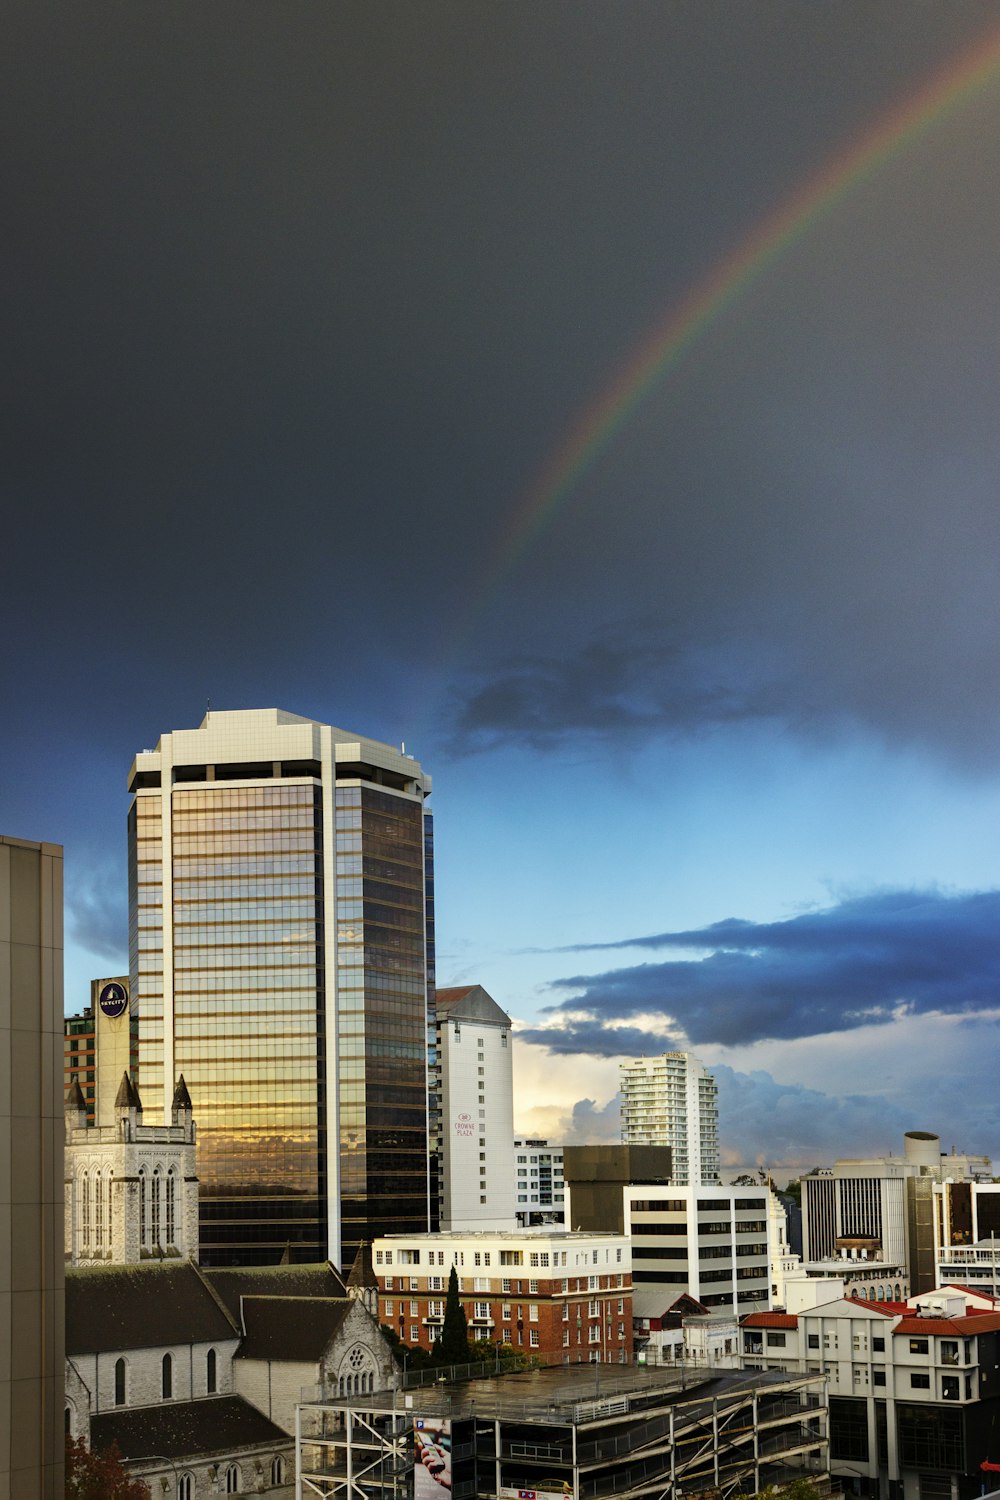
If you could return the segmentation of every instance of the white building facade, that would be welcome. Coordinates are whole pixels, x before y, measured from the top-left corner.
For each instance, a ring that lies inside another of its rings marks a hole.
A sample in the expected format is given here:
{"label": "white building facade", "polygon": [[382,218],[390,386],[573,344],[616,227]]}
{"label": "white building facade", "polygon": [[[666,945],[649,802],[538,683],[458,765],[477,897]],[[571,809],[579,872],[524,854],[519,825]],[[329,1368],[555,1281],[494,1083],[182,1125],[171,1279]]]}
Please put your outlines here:
{"label": "white building facade", "polygon": [[623,1189],[625,1231],[630,1241],[634,1283],[638,1286],[658,1284],[669,1294],[668,1302],[685,1291],[710,1312],[730,1311],[737,1316],[771,1307],[771,1248],[769,1236],[769,1192],[767,1188],[723,1187],[718,1185],[678,1187],[628,1185]]}
{"label": "white building facade", "polygon": [[513,1143],[514,1182],[517,1220],[521,1226],[542,1223],[563,1223],[565,1218],[564,1156],[562,1147],[543,1139],[516,1138]]}
{"label": "white building facade", "polygon": [[720,1175],[717,1086],[713,1077],[692,1054],[675,1051],[652,1058],[635,1059],[621,1066],[622,1110],[622,1141],[632,1145],[663,1145],[671,1147],[674,1181],[678,1186],[719,1183]]}
{"label": "white building facade", "polygon": [[441,1229],[447,1231],[498,1229],[507,1231],[515,1227],[513,1152],[513,1106],[512,1043],[510,1018],[479,985],[436,990],[438,1095],[440,1100],[440,1154],[439,1177]]}

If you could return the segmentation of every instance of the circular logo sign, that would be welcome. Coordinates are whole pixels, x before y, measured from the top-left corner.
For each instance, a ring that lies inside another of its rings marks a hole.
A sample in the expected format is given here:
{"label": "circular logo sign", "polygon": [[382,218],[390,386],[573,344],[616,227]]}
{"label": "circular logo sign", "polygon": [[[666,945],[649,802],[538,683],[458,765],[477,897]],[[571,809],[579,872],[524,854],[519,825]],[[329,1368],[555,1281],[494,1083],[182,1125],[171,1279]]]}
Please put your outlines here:
{"label": "circular logo sign", "polygon": [[128,1006],[128,998],[127,993],[123,985],[117,982],[110,982],[101,989],[99,997],[99,1003],[101,1011],[110,1018],[117,1018],[121,1016]]}

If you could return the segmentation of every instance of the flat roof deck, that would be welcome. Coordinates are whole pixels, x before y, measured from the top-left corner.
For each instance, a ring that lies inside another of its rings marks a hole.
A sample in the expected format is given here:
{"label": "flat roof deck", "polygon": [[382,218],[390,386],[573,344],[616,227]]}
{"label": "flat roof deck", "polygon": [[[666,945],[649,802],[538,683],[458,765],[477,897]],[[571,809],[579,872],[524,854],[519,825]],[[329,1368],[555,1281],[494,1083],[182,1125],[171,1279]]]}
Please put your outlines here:
{"label": "flat roof deck", "polygon": [[738,1396],[749,1392],[821,1382],[824,1377],[814,1374],[790,1374],[779,1371],[720,1371],[695,1375],[667,1369],[584,1364],[571,1366],[557,1366],[467,1381],[444,1381],[408,1390],[339,1397],[316,1395],[304,1400],[302,1405],[375,1412],[406,1412],[415,1415],[494,1418],[523,1421],[579,1423],[602,1418],[629,1408],[639,1411],[659,1403],[683,1403]]}

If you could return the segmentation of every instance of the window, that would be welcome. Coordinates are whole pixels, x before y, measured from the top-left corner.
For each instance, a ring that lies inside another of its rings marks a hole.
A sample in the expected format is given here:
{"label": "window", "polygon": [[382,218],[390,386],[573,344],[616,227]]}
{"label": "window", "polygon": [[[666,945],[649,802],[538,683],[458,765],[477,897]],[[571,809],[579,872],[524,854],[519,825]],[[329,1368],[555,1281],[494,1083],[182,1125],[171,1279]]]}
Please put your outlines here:
{"label": "window", "polygon": [[810,1349],[819,1349],[819,1334],[807,1334],[807,1347]]}
{"label": "window", "polygon": [[589,1330],[589,1343],[599,1343],[601,1330],[599,1325],[592,1325]]}
{"label": "window", "polygon": [[510,1293],[512,1289],[512,1283],[510,1278],[504,1278],[502,1281],[501,1288],[504,1293]]}
{"label": "window", "polygon": [[475,1277],[473,1290],[477,1292],[488,1292],[490,1289],[490,1282],[489,1278],[481,1277]]}
{"label": "window", "polygon": [[394,1313],[394,1299],[386,1299],[384,1305],[384,1313],[387,1318],[393,1317]]}
{"label": "window", "polygon": [[177,1500],[194,1500],[194,1476],[189,1473],[185,1473],[178,1476],[177,1493]]}
{"label": "window", "polygon": [[873,1386],[886,1386],[886,1373],[885,1369],[875,1367],[872,1371],[872,1382]]}
{"label": "window", "polygon": [[913,1371],[910,1375],[910,1386],[914,1389],[930,1389],[930,1376],[929,1372],[921,1372]]}
{"label": "window", "polygon": [[786,1343],[786,1336],[784,1332],[777,1332],[773,1330],[769,1330],[767,1334],[767,1343],[768,1347],[785,1347]]}
{"label": "window", "polygon": [[152,1245],[157,1248],[161,1243],[161,1173],[157,1168],[153,1174],[151,1186],[150,1234]]}
{"label": "window", "polygon": [[176,1175],[172,1169],[168,1174],[166,1181],[166,1240],[168,1245],[174,1245],[176,1241],[175,1215],[176,1211]]}
{"label": "window", "polygon": [[538,1304],[529,1304],[529,1322],[537,1322],[539,1317],[539,1311]]}
{"label": "window", "polygon": [[431,1276],[428,1280],[428,1286],[429,1290],[435,1291],[443,1290],[443,1278],[439,1276]]}
{"label": "window", "polygon": [[394,1280],[392,1276],[385,1277],[384,1285],[386,1290],[392,1290],[394,1287]]}
{"label": "window", "polygon": [[116,1361],[114,1374],[115,1392],[115,1405],[122,1406],[126,1404],[126,1362],[124,1358],[120,1358]]}
{"label": "window", "polygon": [[941,1364],[956,1366],[959,1362],[959,1348],[957,1340],[940,1340],[940,1346]]}
{"label": "window", "polygon": [[533,1278],[529,1280],[529,1293],[538,1293],[539,1283],[537,1279]]}
{"label": "window", "polygon": [[535,1348],[539,1347],[539,1341],[540,1339],[539,1330],[533,1328],[529,1332],[529,1342],[530,1346]]}
{"label": "window", "polygon": [[419,1305],[417,1301],[411,1300],[409,1304],[409,1314],[411,1318],[419,1315]]}
{"label": "window", "polygon": [[272,1458],[271,1467],[271,1485],[278,1485],[284,1482],[285,1478],[285,1464],[282,1456],[276,1456]]}
{"label": "window", "polygon": [[409,1342],[416,1344],[419,1340],[419,1327],[416,1325],[410,1325]]}
{"label": "window", "polygon": [[474,1304],[474,1319],[484,1321],[489,1319],[490,1315],[490,1305],[488,1301],[476,1301]]}
{"label": "window", "polygon": [[912,1354],[927,1354],[928,1350],[928,1342],[927,1338],[912,1338],[909,1342],[909,1352]]}
{"label": "window", "polygon": [[873,1352],[885,1352],[885,1337],[873,1336],[871,1343]]}
{"label": "window", "polygon": [[511,1304],[502,1304],[502,1321],[511,1321]]}
{"label": "window", "polygon": [[163,1356],[161,1364],[161,1396],[163,1400],[172,1399],[173,1393],[173,1361],[171,1353],[167,1353]]}
{"label": "window", "polygon": [[234,1464],[230,1464],[227,1469],[225,1475],[225,1493],[230,1494],[238,1494],[241,1492],[240,1487],[240,1471],[238,1465]]}
{"label": "window", "polygon": [[213,1395],[217,1389],[217,1355],[214,1348],[210,1348],[207,1352],[206,1359],[206,1392]]}

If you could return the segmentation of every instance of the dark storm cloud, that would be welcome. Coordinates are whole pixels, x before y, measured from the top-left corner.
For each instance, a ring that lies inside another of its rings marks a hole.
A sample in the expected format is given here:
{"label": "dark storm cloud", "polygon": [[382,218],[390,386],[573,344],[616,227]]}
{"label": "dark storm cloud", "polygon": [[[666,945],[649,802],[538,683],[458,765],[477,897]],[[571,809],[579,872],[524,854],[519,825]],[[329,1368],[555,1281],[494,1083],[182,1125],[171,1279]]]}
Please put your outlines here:
{"label": "dark storm cloud", "polygon": [[121,875],[120,871],[88,865],[85,874],[75,881],[67,898],[67,912],[69,932],[78,945],[99,960],[114,965],[117,971],[128,967],[128,941]]}
{"label": "dark storm cloud", "polygon": [[605,946],[707,950],[705,958],[642,965],[593,975],[574,975],[555,981],[554,988],[574,991],[574,997],[551,1009],[553,1028],[534,1030],[526,1038],[566,1052],[648,1052],[667,1045],[666,1039],[627,1029],[602,1029],[607,1022],[664,1012],[695,1046],[706,1043],[728,1045],[820,1035],[888,1020],[901,1009],[916,1015],[933,1011],[973,1015],[1000,1005],[1000,891],[949,896],[933,892],[887,892],[846,900],[834,907],[774,923],[754,923],[732,918],[701,929],[661,933]]}
{"label": "dark storm cloud", "polygon": [[570,733],[610,736],[697,732],[726,724],[801,714],[801,703],[793,709],[791,698],[782,699],[770,683],[753,681],[746,664],[736,664],[735,652],[698,646],[647,618],[630,627],[618,624],[566,654],[521,656],[494,664],[487,682],[473,683],[456,710],[457,741],[467,748],[487,748],[512,735],[539,748],[559,746]]}

